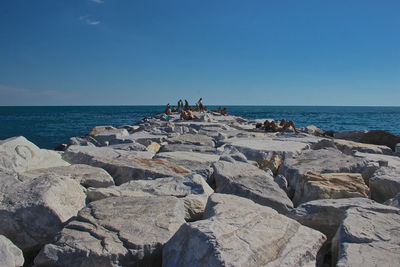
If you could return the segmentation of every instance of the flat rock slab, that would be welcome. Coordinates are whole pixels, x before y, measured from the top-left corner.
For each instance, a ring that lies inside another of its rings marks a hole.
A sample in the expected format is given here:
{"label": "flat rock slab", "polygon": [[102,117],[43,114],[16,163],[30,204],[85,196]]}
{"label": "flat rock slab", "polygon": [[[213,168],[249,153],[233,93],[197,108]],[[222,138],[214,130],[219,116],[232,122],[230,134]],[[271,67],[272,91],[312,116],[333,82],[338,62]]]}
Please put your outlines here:
{"label": "flat rock slab", "polygon": [[156,266],[160,266],[163,245],[168,241],[184,222],[184,210],[182,201],[174,197],[113,197],[93,202],[79,212],[77,218],[67,224],[61,232],[54,243],[46,245],[35,259],[35,266]]}
{"label": "flat rock slab", "polygon": [[355,173],[324,173],[324,174],[313,172],[309,172],[301,177],[298,182],[293,200],[294,205],[297,206],[301,203],[318,199],[329,199],[344,198],[363,197],[368,198],[369,192],[369,188],[365,184],[361,174]]}
{"label": "flat rock slab", "polygon": [[269,138],[232,138],[230,139],[224,140],[224,143],[228,144],[236,148],[247,157],[248,160],[266,159],[270,158],[274,154],[291,155],[300,153],[303,150],[309,147],[309,144],[301,142],[288,140],[277,140]]}
{"label": "flat rock slab", "polygon": [[219,155],[193,152],[177,151],[175,152],[166,152],[158,153],[155,157],[155,159],[162,159],[177,165],[184,168],[184,169],[189,170],[194,173],[200,174],[208,180],[212,173],[211,165],[219,160],[220,156]]}
{"label": "flat rock slab", "polygon": [[166,144],[161,147],[159,152],[172,152],[183,151],[190,152],[209,153],[216,153],[217,149],[213,147],[203,146],[194,145],[184,144]]}
{"label": "flat rock slab", "polygon": [[400,168],[387,167],[383,167],[378,169],[369,180],[369,184],[371,192],[371,198],[378,202],[383,202],[387,200],[396,196],[396,194],[400,192]]}
{"label": "flat rock slab", "polygon": [[24,137],[20,136],[21,137],[15,137],[0,141],[0,168],[17,172],[24,172],[30,170],[42,168],[46,168],[60,166],[67,166],[69,165],[66,161],[62,160],[61,156],[58,152],[38,148],[37,146],[30,142]]}
{"label": "flat rock slab", "polygon": [[350,208],[357,207],[373,211],[385,213],[388,212],[392,212],[396,210],[396,208],[380,204],[370,199],[364,198],[347,198],[343,199],[326,199],[310,201],[302,204],[295,209],[293,209],[289,215],[290,217],[295,219],[302,224],[324,233],[330,241],[335,234],[344,217],[345,211]]}
{"label": "flat rock slab", "polygon": [[352,157],[332,148],[325,148],[327,149],[311,150],[307,150],[299,155],[285,158],[278,172],[287,178],[290,190],[294,190],[300,177],[310,171],[321,173],[338,173],[342,172],[351,173],[361,173],[363,169],[367,166],[367,161],[365,160]]}
{"label": "flat rock slab", "polygon": [[180,198],[184,201],[186,214],[185,217],[186,220],[194,220],[199,219],[202,217],[209,195],[214,192],[200,175],[189,175],[191,176],[180,177],[182,176],[160,178],[153,180],[136,180],[125,183],[119,186],[113,186],[106,188],[89,188],[87,191],[87,197],[89,201],[95,201],[109,197],[122,196],[174,196]]}
{"label": "flat rock slab", "polygon": [[8,188],[7,192],[3,196],[0,206],[0,233],[8,237],[9,239],[26,253],[34,252],[45,244],[51,241],[54,237],[62,228],[65,222],[77,214],[79,210],[85,206],[86,196],[78,182],[62,176],[56,177],[53,175],[43,175],[30,180],[14,184],[14,186]]}
{"label": "flat rock slab", "polygon": [[337,266],[341,267],[348,266],[399,266],[400,260],[400,211],[398,208],[396,211],[383,213],[359,208],[353,208],[346,211],[345,217],[336,234],[333,241],[333,257],[337,254]]}
{"label": "flat rock slab", "polygon": [[75,180],[83,186],[86,187],[108,187],[114,185],[114,181],[112,177],[103,169],[82,164],[73,164],[75,165],[56,167],[48,168],[44,169],[40,169],[29,171],[19,175],[19,178],[24,180],[28,179],[32,179],[41,175],[45,174],[50,176],[53,175],[57,177],[66,177]]}
{"label": "flat rock slab", "polygon": [[214,194],[209,197],[204,220],[184,224],[166,244],[163,251],[163,266],[269,266],[315,266],[318,251],[325,241],[325,236],[319,232],[303,226],[295,221],[279,214],[273,209],[259,205],[250,200],[236,196],[221,194]]}
{"label": "flat rock slab", "polygon": [[0,262],[1,266],[8,266],[12,267],[17,266],[15,267],[23,266],[24,262],[24,259],[22,251],[9,240],[9,239],[2,235],[0,235]]}
{"label": "flat rock slab", "polygon": [[[191,172],[173,163],[160,158],[156,159],[152,159],[151,157],[154,153],[146,152],[137,152],[119,151],[106,148],[101,148],[70,146],[63,155],[63,158],[72,163],[81,163],[102,168],[108,172],[114,179],[116,186],[132,180],[139,180],[182,175],[186,175]],[[105,153],[101,153],[103,149]]]}
{"label": "flat rock slab", "polygon": [[178,135],[178,136],[166,139],[166,141],[170,144],[188,144],[202,146],[212,147],[216,146],[212,138],[208,136],[204,135],[192,134],[184,134],[182,135]]}
{"label": "flat rock slab", "polygon": [[294,206],[285,193],[274,180],[271,174],[264,171],[250,164],[239,162],[232,163],[225,161],[220,161],[213,165],[214,171],[213,177],[214,176],[216,184],[216,192],[235,195],[248,198],[257,203],[262,205],[271,207],[281,213],[286,213]]}

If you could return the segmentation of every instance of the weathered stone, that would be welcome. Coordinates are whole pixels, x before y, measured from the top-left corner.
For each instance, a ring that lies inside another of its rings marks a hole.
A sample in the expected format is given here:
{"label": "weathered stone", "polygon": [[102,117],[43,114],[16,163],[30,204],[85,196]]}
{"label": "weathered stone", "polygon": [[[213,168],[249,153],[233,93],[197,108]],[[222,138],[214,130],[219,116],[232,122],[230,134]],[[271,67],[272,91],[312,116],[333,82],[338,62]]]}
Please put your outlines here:
{"label": "weathered stone", "polygon": [[64,153],[63,158],[69,162],[74,163],[82,163],[105,169],[109,174],[113,176],[116,186],[132,180],[150,179],[180,175],[185,175],[189,174],[189,171],[173,163],[160,158],[154,159],[151,158],[153,154],[149,152],[115,150],[105,147],[99,148],[74,146],[70,146]]}
{"label": "weathered stone", "polygon": [[66,225],[57,238],[54,243],[46,245],[35,259],[35,266],[156,266],[161,266],[161,256],[163,246],[179,228],[184,222],[184,211],[182,201],[174,197],[157,196],[159,197],[113,197],[93,202],[79,212],[78,216]]}
{"label": "weathered stone", "polygon": [[202,146],[214,147],[216,145],[215,144],[212,138],[208,136],[204,135],[187,134],[183,134],[176,137],[170,138],[169,137],[166,141],[170,144],[188,144]]}
{"label": "weathered stone", "polygon": [[219,160],[219,155],[202,153],[181,151],[175,152],[166,152],[158,153],[155,157],[155,159],[163,159],[167,161],[175,164],[182,167],[187,170],[190,170],[191,172],[199,174],[204,177],[208,180],[212,174],[212,170],[211,165]]}
{"label": "weathered stone", "polygon": [[369,180],[369,184],[371,192],[371,198],[378,202],[383,202],[389,199],[394,197],[396,194],[400,192],[400,169],[391,167],[382,167],[374,173],[372,177]]}
{"label": "weathered stone", "polygon": [[360,142],[369,144],[384,145],[388,146],[389,147],[394,151],[397,143],[400,143],[400,136],[397,136],[389,132],[382,130],[374,130],[368,132],[364,134],[360,141]]}
{"label": "weathered stone", "polygon": [[384,202],[386,203],[383,204],[388,205],[394,207],[400,208],[400,193],[398,193],[395,197]]}
{"label": "weathered stone", "polygon": [[83,186],[86,187],[106,187],[114,185],[114,180],[105,170],[87,165],[81,164],[76,164],[68,166],[55,167],[43,169],[39,169],[26,172],[19,175],[19,179],[25,180],[34,178],[39,176],[44,175],[59,177],[61,176],[75,180]]}
{"label": "weathered stone", "polygon": [[282,156],[278,155],[273,155],[269,161],[267,165],[267,169],[268,167],[272,172],[275,175],[277,175],[279,169],[282,164],[283,161]]}
{"label": "weathered stone", "polygon": [[274,181],[272,175],[250,164],[238,162],[234,163],[223,161],[219,161],[213,165],[214,171],[213,177],[214,176],[216,184],[216,192],[220,193],[231,194],[243,197],[248,198],[259,204],[271,207],[281,213],[286,213],[294,206],[285,193]]}
{"label": "weathered stone", "polygon": [[400,209],[390,212],[383,213],[359,208],[352,208],[346,211],[345,217],[336,234],[333,240],[332,252],[333,258],[338,260],[337,267],[352,266],[398,266],[400,262]]}
{"label": "weathered stone", "polygon": [[20,136],[21,137],[15,137],[0,141],[0,168],[18,172],[22,172],[35,169],[52,167],[59,166],[68,166],[68,163],[61,159],[61,155],[57,152],[38,148],[37,146],[30,142],[24,137]]}
{"label": "weathered stone", "polygon": [[384,154],[389,155],[393,154],[392,150],[389,147],[381,145],[377,145],[361,143],[347,140],[335,139],[324,139],[317,143],[312,145],[312,149],[316,150],[323,148],[331,147],[335,148],[348,155],[353,155],[357,151],[365,153]]}
{"label": "weathered stone", "polygon": [[147,147],[147,151],[154,153],[158,153],[160,149],[161,146],[159,146],[161,145],[155,142],[153,142],[148,146]]}
{"label": "weathered stone", "polygon": [[112,130],[116,130],[116,128],[112,126],[95,126],[88,135],[92,136],[97,135],[104,132]]}
{"label": "weathered stone", "polygon": [[250,200],[231,195],[213,194],[209,198],[204,219],[196,222],[184,224],[166,244],[163,251],[163,266],[275,266],[315,266],[318,252],[325,240],[325,236],[319,232],[303,226],[293,220],[279,214],[275,210],[255,203]]}
{"label": "weathered stone", "polygon": [[302,204],[295,209],[293,209],[289,215],[291,218],[295,219],[304,225],[324,233],[330,241],[335,234],[344,217],[344,214],[347,209],[354,207],[358,207],[373,211],[385,213],[388,212],[393,212],[396,208],[380,204],[370,199],[364,198],[347,198],[343,199],[326,199],[310,201]]}
{"label": "weathered stone", "polygon": [[334,138],[347,140],[351,141],[360,142],[360,141],[362,138],[368,131],[364,130],[354,130],[350,131],[340,132],[335,132],[333,135]]}
{"label": "weathered stone", "polygon": [[384,167],[394,167],[400,169],[400,157],[387,155],[377,154],[365,153],[359,152],[354,153],[354,157],[361,159],[363,159],[370,162],[375,162],[379,164],[379,166]]}
{"label": "weathered stone", "polygon": [[325,132],[317,127],[318,126],[312,125],[310,125],[304,128],[304,132],[310,134],[317,136],[324,136],[324,134]]}
{"label": "weathered stone", "polygon": [[279,175],[279,174],[275,176],[274,175],[274,180],[279,186],[279,187],[287,193],[288,191],[288,184],[286,179],[283,175]]}
{"label": "weathered stone", "polygon": [[309,172],[298,180],[295,193],[293,200],[293,204],[296,206],[307,201],[319,199],[331,199],[344,198],[363,197],[368,198],[369,193],[369,189],[365,184],[361,174],[355,173],[327,173],[323,174],[314,172]]}
{"label": "weathered stone", "polygon": [[307,173],[308,171],[312,171],[322,173],[337,173],[341,172],[352,173],[361,173],[363,169],[367,165],[367,161],[347,155],[333,148],[325,148],[327,149],[313,150],[305,150],[301,155],[286,158],[280,168],[279,173],[286,177],[289,185],[289,189],[293,194],[296,187],[296,185],[300,177]]}
{"label": "weathered stone", "polygon": [[61,230],[65,222],[72,217],[76,215],[79,210],[85,206],[85,202],[86,196],[81,186],[76,181],[62,176],[56,177],[53,175],[43,175],[30,180],[17,183],[10,187],[4,195],[0,204],[0,233],[6,236],[25,252],[28,253],[34,252],[43,245],[51,241],[57,232]]}
{"label": "weathered stone", "polygon": [[159,152],[172,152],[183,151],[190,152],[209,153],[215,153],[217,148],[205,146],[192,145],[184,144],[166,144],[161,147]]}
{"label": "weathered stone", "polygon": [[131,181],[122,185],[105,188],[89,188],[87,192],[88,201],[94,201],[109,197],[118,196],[174,196],[183,199],[186,213],[185,218],[187,220],[193,220],[200,219],[204,211],[208,196],[214,192],[200,175],[189,175],[191,176],[180,177],[182,176],[160,178],[153,180],[141,180]]}
{"label": "weathered stone", "polygon": [[16,246],[8,239],[4,236],[0,234],[0,265],[6,267],[6,266],[15,267],[23,266],[24,262],[24,258],[21,250]]}

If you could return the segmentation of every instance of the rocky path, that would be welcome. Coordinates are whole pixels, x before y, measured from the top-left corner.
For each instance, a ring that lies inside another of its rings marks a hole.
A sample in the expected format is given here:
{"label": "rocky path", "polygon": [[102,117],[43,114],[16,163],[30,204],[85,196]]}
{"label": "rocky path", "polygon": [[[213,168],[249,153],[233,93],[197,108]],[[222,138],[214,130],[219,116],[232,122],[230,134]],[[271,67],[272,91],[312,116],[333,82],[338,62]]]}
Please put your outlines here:
{"label": "rocky path", "polygon": [[255,125],[262,120],[251,120],[209,112],[200,114],[198,120],[182,121],[176,114],[169,117],[161,114],[143,120],[135,125],[126,125],[116,128],[109,126],[98,126],[87,136],[73,137],[62,152],[40,149],[22,136],[0,141],[0,262],[6,266],[46,266],[311,266],[398,266],[400,261],[400,156],[387,146],[360,143],[366,132],[335,133],[335,138],[324,136],[322,131],[314,126],[303,128],[296,135],[292,132],[270,133],[255,131]]}

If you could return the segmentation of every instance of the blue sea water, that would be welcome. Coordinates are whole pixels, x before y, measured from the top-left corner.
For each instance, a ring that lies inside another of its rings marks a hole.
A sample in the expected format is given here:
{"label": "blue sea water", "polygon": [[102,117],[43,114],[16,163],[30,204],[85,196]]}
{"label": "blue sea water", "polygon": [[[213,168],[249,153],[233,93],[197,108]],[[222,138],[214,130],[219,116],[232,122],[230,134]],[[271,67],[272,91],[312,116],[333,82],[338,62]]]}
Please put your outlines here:
{"label": "blue sea water", "polygon": [[[31,107],[0,107],[0,140],[15,136],[24,136],[40,147],[51,149],[62,143],[67,143],[70,137],[86,135],[96,125],[111,125],[115,126],[126,125],[132,125],[144,118],[164,111],[164,106],[49,106],[43,107],[33,106]],[[367,129],[365,130],[382,129],[400,135],[400,107],[369,107],[317,106],[226,106],[228,113],[250,119],[263,118],[271,118],[277,120],[284,118],[294,121],[297,127],[315,125],[324,130],[345,131]],[[216,106],[209,106],[208,109],[216,109]]]}

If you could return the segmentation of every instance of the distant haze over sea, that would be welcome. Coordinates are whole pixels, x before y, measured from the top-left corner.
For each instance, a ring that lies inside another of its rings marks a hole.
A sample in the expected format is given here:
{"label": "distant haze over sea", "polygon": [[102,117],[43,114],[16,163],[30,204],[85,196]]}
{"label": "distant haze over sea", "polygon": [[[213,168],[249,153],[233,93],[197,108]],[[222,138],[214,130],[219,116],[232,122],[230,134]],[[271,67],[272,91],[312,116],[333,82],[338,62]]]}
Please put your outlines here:
{"label": "distant haze over sea", "polygon": [[[164,111],[165,106],[46,106],[42,107],[34,106],[30,107],[0,107],[0,139],[5,139],[14,136],[24,136],[40,147],[51,149],[62,143],[67,143],[70,137],[86,135],[94,126],[103,125],[111,125],[116,127],[122,125],[132,125],[145,117],[151,116]],[[230,114],[239,116],[249,119],[271,118],[277,120],[284,118],[295,122],[297,128],[309,125],[314,125],[326,131],[331,130],[338,131],[383,129],[400,136],[400,107],[359,107],[337,106],[225,106]],[[209,109],[215,109],[219,106],[208,106]]]}

